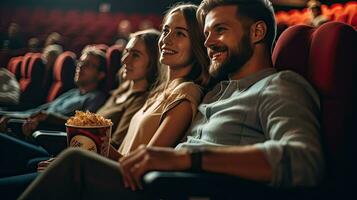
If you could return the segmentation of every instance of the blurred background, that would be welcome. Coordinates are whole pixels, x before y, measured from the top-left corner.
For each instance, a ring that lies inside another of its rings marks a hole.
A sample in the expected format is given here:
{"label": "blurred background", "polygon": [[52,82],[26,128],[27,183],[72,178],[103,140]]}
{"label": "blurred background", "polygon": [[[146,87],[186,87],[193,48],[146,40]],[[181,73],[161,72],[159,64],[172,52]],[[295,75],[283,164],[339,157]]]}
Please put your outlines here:
{"label": "blurred background", "polygon": [[[51,33],[56,32],[60,34],[59,40],[64,49],[73,51],[77,54],[87,43],[96,44],[114,45],[120,31],[127,32],[132,32],[141,29],[152,27],[159,28],[163,14],[167,8],[180,1],[172,0],[2,0],[0,3],[0,37],[3,42],[8,36],[10,29],[17,34],[22,41],[9,49],[24,47],[34,50],[43,48],[46,44],[46,40]],[[306,8],[307,0],[272,0],[277,13],[282,12],[286,12],[289,16],[280,14],[278,22],[284,22],[284,27],[299,23],[304,23],[309,18]],[[354,1],[333,1],[323,0],[320,2],[324,5],[323,12],[330,17],[337,18],[327,10],[334,4],[339,4],[332,13],[342,12],[343,7],[346,3]],[[0,60],[1,65],[5,65],[9,58]],[[192,3],[199,4],[201,0],[191,0]],[[120,22],[124,20],[128,20],[121,25],[123,30],[120,30]],[[15,55],[19,55],[25,52],[11,52]],[[2,44],[2,49],[6,48],[6,44]],[[10,28],[13,22],[14,27]]]}
{"label": "blurred background", "polygon": [[[114,81],[121,66],[121,53],[126,44],[129,34],[138,30],[153,28],[159,29],[165,10],[179,1],[175,0],[0,0],[0,69],[9,71],[20,83],[20,104],[28,103],[32,106],[51,101],[61,93],[40,98],[34,91],[47,94],[49,89],[38,89],[50,84],[52,78],[63,86],[68,78],[68,86],[62,92],[74,87],[73,78],[69,74],[73,75],[76,61],[80,55],[83,48],[89,45],[96,46],[105,52],[108,63],[108,90],[115,88],[119,81]],[[298,24],[304,24],[316,27],[327,21],[337,21],[345,23],[357,28],[357,1],[348,1],[308,0],[272,0],[274,7],[278,30],[278,36],[289,27]],[[49,77],[47,84],[37,81],[33,89],[29,89],[29,83],[35,80],[45,80]],[[202,0],[183,1],[199,4]],[[72,69],[70,74],[67,70]],[[16,105],[16,110],[20,107]]]}

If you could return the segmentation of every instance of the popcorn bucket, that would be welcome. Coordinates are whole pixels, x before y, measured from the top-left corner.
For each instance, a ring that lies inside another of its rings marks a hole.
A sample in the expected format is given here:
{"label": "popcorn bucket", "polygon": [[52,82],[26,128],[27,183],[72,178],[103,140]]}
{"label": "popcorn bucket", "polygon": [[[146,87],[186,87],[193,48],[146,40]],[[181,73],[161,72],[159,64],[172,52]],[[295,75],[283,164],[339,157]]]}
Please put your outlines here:
{"label": "popcorn bucket", "polygon": [[109,150],[111,131],[112,125],[104,126],[78,126],[70,125],[66,123],[67,139],[68,148],[69,147],[78,147],[92,151],[104,156],[107,157],[109,156]]}

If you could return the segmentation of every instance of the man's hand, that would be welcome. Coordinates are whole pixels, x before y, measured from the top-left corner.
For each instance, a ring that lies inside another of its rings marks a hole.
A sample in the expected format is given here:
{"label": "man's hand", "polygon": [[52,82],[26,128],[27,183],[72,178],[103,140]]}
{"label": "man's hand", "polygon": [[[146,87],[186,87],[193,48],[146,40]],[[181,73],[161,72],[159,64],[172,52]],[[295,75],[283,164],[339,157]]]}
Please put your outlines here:
{"label": "man's hand", "polygon": [[24,123],[22,127],[22,131],[25,136],[31,136],[32,132],[37,129],[39,123],[47,119],[48,115],[48,114],[44,112],[40,112],[36,114],[31,116],[31,117],[27,119],[25,123]]}
{"label": "man's hand", "polygon": [[39,123],[40,122],[34,119],[28,119],[22,126],[22,133],[26,136],[31,136],[31,134],[32,134],[34,130],[36,130],[37,127]]}
{"label": "man's hand", "polygon": [[9,119],[9,118],[3,116],[3,117],[0,118],[0,132],[6,133],[5,132],[7,131],[7,123]]}
{"label": "man's hand", "polygon": [[137,149],[128,155],[120,159],[119,160],[119,167],[122,171],[123,179],[125,187],[129,187],[133,190],[136,190],[138,188],[142,189],[141,178],[146,172],[154,170],[168,171],[181,170],[185,170],[189,168],[191,164],[190,157],[187,151],[185,150],[176,151],[171,148],[155,147],[146,147],[142,145]]}
{"label": "man's hand", "polygon": [[36,113],[32,115],[31,115],[30,119],[35,119],[39,121],[43,121],[47,119],[49,115],[49,114],[44,111],[39,111],[41,112]]}

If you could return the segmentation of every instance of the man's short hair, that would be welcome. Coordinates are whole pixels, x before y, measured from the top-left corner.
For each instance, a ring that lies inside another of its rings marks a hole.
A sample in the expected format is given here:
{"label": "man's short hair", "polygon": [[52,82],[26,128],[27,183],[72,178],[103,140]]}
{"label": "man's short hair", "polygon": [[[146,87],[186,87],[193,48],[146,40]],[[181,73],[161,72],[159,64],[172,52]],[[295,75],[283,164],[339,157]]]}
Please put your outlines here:
{"label": "man's short hair", "polygon": [[49,45],[43,49],[43,56],[46,60],[46,56],[49,55],[53,55],[57,57],[58,56],[62,53],[63,53],[63,49],[60,45],[54,44],[53,45]]}
{"label": "man's short hair", "polygon": [[107,62],[105,53],[98,48],[94,46],[88,45],[82,51],[82,55],[90,55],[94,56],[98,58],[100,62],[99,63],[98,70],[102,72],[107,72]]}
{"label": "man's short hair", "polygon": [[88,45],[82,51],[82,55],[91,55],[97,57],[99,60],[99,66],[96,66],[99,68],[97,68],[99,72],[104,72],[105,76],[105,78],[101,80],[98,84],[98,88],[101,89],[106,89],[106,84],[107,78],[106,78],[108,73],[107,66],[106,54],[101,50],[98,48],[94,46]]}
{"label": "man's short hair", "polygon": [[200,5],[197,12],[197,17],[202,26],[204,25],[206,15],[213,9],[219,6],[230,5],[234,5],[238,6],[237,13],[237,17],[245,18],[249,20],[253,20],[255,22],[261,20],[265,22],[267,26],[267,33],[263,41],[266,43],[268,48],[272,51],[273,44],[275,40],[277,28],[276,27],[276,23],[275,19],[274,10],[272,4],[269,0],[203,0]]}

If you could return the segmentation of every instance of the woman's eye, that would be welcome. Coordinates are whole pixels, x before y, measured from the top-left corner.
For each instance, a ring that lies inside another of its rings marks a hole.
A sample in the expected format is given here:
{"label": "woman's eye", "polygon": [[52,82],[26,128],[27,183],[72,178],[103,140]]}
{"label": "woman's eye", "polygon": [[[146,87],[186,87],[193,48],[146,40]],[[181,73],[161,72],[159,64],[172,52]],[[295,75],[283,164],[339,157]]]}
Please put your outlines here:
{"label": "woman's eye", "polygon": [[141,56],[137,53],[133,53],[132,56],[135,58],[137,58]]}
{"label": "woman's eye", "polygon": [[186,36],[183,32],[179,31],[175,33],[177,34],[175,35],[182,37],[186,37]]}

